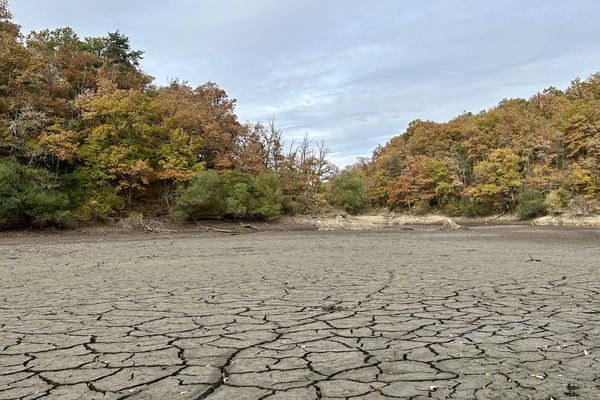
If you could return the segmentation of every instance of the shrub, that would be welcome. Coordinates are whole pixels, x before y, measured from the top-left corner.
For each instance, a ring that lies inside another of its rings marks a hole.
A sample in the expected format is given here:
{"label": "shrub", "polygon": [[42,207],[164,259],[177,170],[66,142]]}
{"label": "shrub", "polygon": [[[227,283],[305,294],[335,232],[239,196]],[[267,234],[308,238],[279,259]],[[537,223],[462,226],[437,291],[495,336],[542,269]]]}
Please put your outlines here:
{"label": "shrub", "polygon": [[281,214],[283,207],[283,195],[280,181],[273,173],[264,172],[260,174],[253,180],[249,174],[236,170],[220,172],[213,171],[202,171],[195,175],[187,187],[179,191],[176,202],[172,210],[173,216],[190,219],[213,216],[227,216],[238,218],[249,216],[263,218],[271,218]]}
{"label": "shrub", "polygon": [[178,191],[177,199],[175,204],[172,208],[172,214],[177,217],[191,219],[209,216],[220,216],[224,214],[225,210],[225,205],[223,201],[223,190],[221,181],[218,172],[211,170],[209,171],[201,171],[194,176],[187,187]]}
{"label": "shrub", "polygon": [[124,207],[124,200],[116,193],[115,189],[109,186],[100,186],[93,188],[91,187],[81,193],[80,204],[75,213],[78,219],[85,221],[105,221],[113,213],[122,210]]}
{"label": "shrub", "polygon": [[250,176],[250,175],[241,171],[234,170],[221,173],[219,177],[221,184],[223,198],[222,200],[224,204],[223,215],[234,217],[243,217],[248,215],[254,189],[254,184]]}
{"label": "shrub", "polygon": [[416,215],[423,215],[427,214],[431,211],[431,207],[429,203],[430,202],[420,200],[420,201],[415,202],[411,209],[412,213]]}
{"label": "shrub", "polygon": [[498,211],[496,206],[492,203],[483,201],[480,201],[467,197],[460,199],[459,208],[464,215],[472,217],[478,216],[482,216],[491,214],[496,211]]}
{"label": "shrub", "polygon": [[546,207],[544,203],[544,198],[542,194],[537,191],[531,190],[523,192],[517,196],[516,201],[517,204],[515,209],[515,213],[521,218],[530,218],[546,214]]}
{"label": "shrub", "polygon": [[569,201],[569,195],[567,191],[563,188],[559,188],[548,193],[544,200],[544,204],[549,212],[553,214],[558,214],[563,213],[567,209]]}
{"label": "shrub", "polygon": [[127,228],[138,228],[143,227],[144,221],[144,216],[142,212],[134,211],[133,211],[128,214],[127,218],[122,221],[123,225]]}
{"label": "shrub", "polygon": [[350,214],[358,214],[367,211],[371,205],[368,193],[368,187],[358,174],[352,171],[343,171],[333,180],[332,187],[332,199],[335,206],[343,209]]}
{"label": "shrub", "polygon": [[70,224],[71,220],[70,205],[68,197],[57,190],[57,184],[53,176],[46,172],[19,164],[15,159],[5,159],[0,160],[0,227],[8,227],[23,224],[30,224],[38,226],[57,225],[61,226]]}
{"label": "shrub", "polygon": [[449,216],[458,216],[462,214],[460,201],[456,198],[451,198],[440,207],[441,211],[445,214]]}
{"label": "shrub", "polygon": [[262,172],[255,177],[254,184],[255,192],[250,211],[250,215],[261,218],[273,218],[282,215],[284,199],[282,186],[277,176],[268,172]]}

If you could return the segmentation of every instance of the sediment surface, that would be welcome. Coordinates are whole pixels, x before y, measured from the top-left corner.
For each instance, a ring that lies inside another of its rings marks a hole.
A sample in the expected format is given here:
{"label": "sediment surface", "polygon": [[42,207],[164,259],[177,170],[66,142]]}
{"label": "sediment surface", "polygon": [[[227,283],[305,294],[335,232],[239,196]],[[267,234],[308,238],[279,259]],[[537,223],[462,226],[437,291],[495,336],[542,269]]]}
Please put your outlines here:
{"label": "sediment surface", "polygon": [[600,230],[504,226],[444,232],[423,227],[412,231],[389,229],[373,232],[264,232],[233,236],[216,233],[108,235],[81,237],[74,235],[40,235],[0,238],[0,399],[366,399],[400,398],[425,399],[600,399]]}

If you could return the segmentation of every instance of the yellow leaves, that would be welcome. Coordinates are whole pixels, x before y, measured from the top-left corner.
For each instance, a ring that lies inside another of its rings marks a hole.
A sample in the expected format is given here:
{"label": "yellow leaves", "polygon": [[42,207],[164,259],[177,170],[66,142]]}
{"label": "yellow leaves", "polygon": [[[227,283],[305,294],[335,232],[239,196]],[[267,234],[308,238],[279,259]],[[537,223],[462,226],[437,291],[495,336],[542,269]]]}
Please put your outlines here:
{"label": "yellow leaves", "polygon": [[468,193],[469,197],[477,201],[487,201],[491,199],[500,194],[504,193],[501,187],[495,184],[491,183],[483,183],[469,189],[467,193]]}
{"label": "yellow leaves", "polygon": [[474,175],[480,182],[487,183],[492,183],[500,186],[502,192],[507,192],[520,186],[522,181],[522,164],[525,160],[514,153],[512,149],[506,148],[502,148],[491,151],[489,155],[488,160],[479,162],[474,168]]}
{"label": "yellow leaves", "polygon": [[600,184],[596,174],[592,173],[589,169],[584,168],[580,163],[576,163],[571,165],[570,165],[568,174],[565,181],[567,187],[573,192],[582,194],[587,199],[592,199],[596,198],[600,189]]}
{"label": "yellow leaves", "polygon": [[76,144],[70,142],[71,132],[60,132],[58,133],[45,133],[40,136],[37,141],[38,148],[43,152],[51,154],[61,161],[69,163],[73,162],[79,158],[79,149]]}
{"label": "yellow leaves", "polygon": [[468,191],[469,196],[478,200],[490,199],[500,194],[513,196],[514,192],[522,185],[523,177],[522,168],[523,158],[516,155],[511,149],[506,148],[502,148],[491,151],[488,160],[482,161],[476,164],[474,168],[474,175],[478,184]]}
{"label": "yellow leaves", "polygon": [[169,181],[167,180],[178,182],[185,182],[190,180],[194,176],[194,171],[185,171],[174,168],[166,168],[159,172],[156,176],[161,180]]}
{"label": "yellow leaves", "polygon": [[157,175],[158,179],[163,180],[168,180],[178,182],[186,182],[194,175],[194,171],[190,166],[189,158],[173,152],[171,154],[163,155],[162,159],[158,162],[159,169]]}

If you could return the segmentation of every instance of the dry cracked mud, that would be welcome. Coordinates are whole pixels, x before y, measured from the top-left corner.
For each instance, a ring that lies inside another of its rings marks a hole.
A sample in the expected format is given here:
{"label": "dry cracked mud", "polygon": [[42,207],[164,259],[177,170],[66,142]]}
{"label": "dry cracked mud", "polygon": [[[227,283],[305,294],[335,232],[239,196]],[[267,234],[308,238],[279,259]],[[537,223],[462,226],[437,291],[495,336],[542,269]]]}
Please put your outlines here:
{"label": "dry cracked mud", "polygon": [[600,231],[514,226],[509,227],[483,227],[449,233],[420,228],[414,231],[386,230],[379,232],[265,232],[236,236],[191,233],[80,238],[73,235],[0,238],[0,399],[307,399],[600,399]]}

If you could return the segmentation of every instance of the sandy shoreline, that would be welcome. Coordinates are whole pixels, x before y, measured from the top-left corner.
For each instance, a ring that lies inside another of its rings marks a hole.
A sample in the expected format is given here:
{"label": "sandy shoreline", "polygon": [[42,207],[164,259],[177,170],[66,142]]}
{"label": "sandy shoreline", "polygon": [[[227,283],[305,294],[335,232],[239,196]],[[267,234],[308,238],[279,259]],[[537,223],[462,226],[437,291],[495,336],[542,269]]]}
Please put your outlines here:
{"label": "sandy shoreline", "polygon": [[0,231],[0,238],[47,235],[85,236],[124,235],[142,233],[198,233],[202,232],[235,235],[270,231],[285,232],[313,230],[320,231],[372,231],[384,229],[410,229],[421,226],[441,228],[445,220],[449,218],[463,227],[506,225],[518,225],[596,228],[600,227],[600,215],[583,216],[565,215],[546,216],[527,220],[523,220],[513,215],[477,217],[450,217],[440,214],[416,215],[391,213],[354,216],[346,215],[317,215],[287,216],[268,221],[209,220],[190,222],[167,220],[148,219],[141,225],[123,220],[113,223],[84,225],[66,229],[52,228],[25,228]]}

